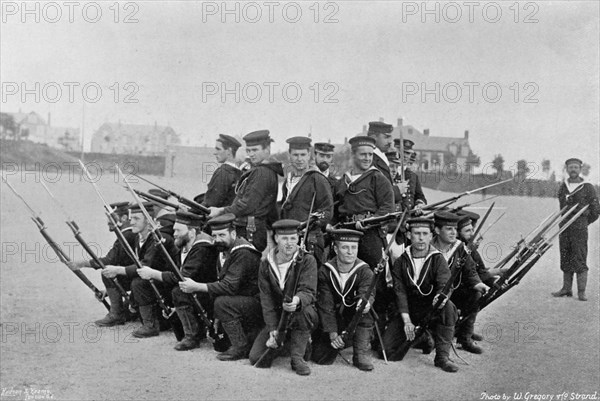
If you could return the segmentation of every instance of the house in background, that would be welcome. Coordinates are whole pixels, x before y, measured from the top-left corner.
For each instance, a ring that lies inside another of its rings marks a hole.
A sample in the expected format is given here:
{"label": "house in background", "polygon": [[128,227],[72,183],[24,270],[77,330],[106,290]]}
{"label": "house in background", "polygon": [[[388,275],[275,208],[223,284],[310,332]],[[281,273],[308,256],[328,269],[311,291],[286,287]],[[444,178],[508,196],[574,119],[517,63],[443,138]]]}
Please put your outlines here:
{"label": "house in background", "polygon": [[33,111],[26,113],[20,111],[15,113],[6,113],[12,116],[16,127],[19,131],[19,138],[29,140],[35,143],[45,144],[62,150],[73,151],[81,149],[80,134],[79,128],[54,126],[51,125],[51,115],[49,112],[47,121],[42,118],[39,114]]}
{"label": "house in background", "polygon": [[164,155],[170,145],[178,145],[180,141],[179,137],[171,127],[167,126],[153,125],[125,124],[119,123],[105,123],[99,127],[97,131],[93,134],[91,142],[91,152],[98,153],[129,154],[154,155]]}
{"label": "house in background", "polygon": [[[473,168],[479,166],[480,160],[478,156],[473,153],[469,143],[469,131],[464,131],[463,137],[453,137],[431,136],[429,129],[425,129],[421,132],[411,125],[403,125],[403,119],[399,118],[392,134],[394,138],[399,138],[401,131],[403,139],[411,139],[414,143],[413,150],[417,152],[416,166],[422,171],[439,171],[445,168],[453,170],[460,169],[466,172],[472,172]],[[363,134],[366,135],[368,127],[364,124],[363,129]]]}

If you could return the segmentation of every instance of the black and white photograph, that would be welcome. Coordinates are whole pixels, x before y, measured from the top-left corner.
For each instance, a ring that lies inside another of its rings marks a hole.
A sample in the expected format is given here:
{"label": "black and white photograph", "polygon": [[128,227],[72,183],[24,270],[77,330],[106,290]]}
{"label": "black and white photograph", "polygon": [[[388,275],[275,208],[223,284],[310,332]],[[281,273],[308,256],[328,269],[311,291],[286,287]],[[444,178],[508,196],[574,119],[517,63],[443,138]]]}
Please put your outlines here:
{"label": "black and white photograph", "polygon": [[600,400],[600,110],[600,2],[592,0],[391,1],[183,1],[171,0],[0,1],[0,401],[59,400],[403,400],[581,401]]}

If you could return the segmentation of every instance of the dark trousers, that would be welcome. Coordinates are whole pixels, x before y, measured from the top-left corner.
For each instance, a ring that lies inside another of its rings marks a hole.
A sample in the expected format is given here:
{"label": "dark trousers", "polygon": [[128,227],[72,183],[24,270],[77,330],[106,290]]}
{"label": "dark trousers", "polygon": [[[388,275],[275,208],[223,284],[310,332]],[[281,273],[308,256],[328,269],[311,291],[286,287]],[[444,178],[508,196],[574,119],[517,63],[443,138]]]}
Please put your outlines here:
{"label": "dark trousers", "polygon": [[[174,307],[181,307],[190,306],[196,312],[197,312],[194,300],[192,294],[184,293],[178,286],[174,286],[171,291],[171,295]],[[200,302],[200,303],[205,310],[209,319],[213,319],[213,303],[211,297],[206,293],[195,293],[196,297]]]}
{"label": "dark trousers", "polygon": [[[277,356],[288,350],[287,344],[292,331],[296,330],[306,332],[312,332],[318,323],[318,316],[314,306],[310,305],[303,308],[302,310],[294,312],[291,317],[288,326],[288,330],[286,338],[284,341],[284,346],[277,350]],[[260,358],[267,348],[266,343],[270,336],[269,328],[264,327],[255,339],[251,350],[249,356],[250,363],[253,364]]]}
{"label": "dark trousers", "polygon": [[572,273],[582,273],[588,270],[587,264],[588,242],[588,232],[587,228],[582,229],[569,227],[559,237],[560,259],[560,267],[563,272]]}
{"label": "dark trousers", "polygon": [[[139,277],[135,277],[131,282],[131,289],[138,306],[154,305],[157,301],[157,297],[155,292],[152,288],[150,282]],[[167,304],[170,304],[170,287],[166,286],[161,281],[152,281]]]}
{"label": "dark trousers", "polygon": [[[331,347],[331,341],[328,333],[324,331],[319,327],[313,334],[313,346],[311,359],[318,364],[327,365],[333,364],[339,351]],[[345,308],[343,312],[338,314],[337,325],[338,323],[338,334],[341,334],[344,329],[345,329],[352,319],[356,311],[355,308]],[[373,326],[373,320],[370,313],[364,313],[359,322],[358,326],[372,330]],[[345,345],[345,347],[352,346],[352,338]]]}
{"label": "dark trousers", "polygon": [[[404,322],[400,314],[399,314],[391,320],[383,336],[383,342],[386,352],[388,360],[394,361],[400,359],[396,356],[400,347],[406,340],[406,336],[404,330]],[[456,307],[449,299],[443,309],[436,313],[430,323],[428,329],[435,330],[436,325],[453,326],[457,323],[458,316]],[[420,325],[422,320],[432,308],[431,304],[428,305],[409,305],[411,322],[416,326]],[[449,337],[448,341],[451,342],[453,339]]]}
{"label": "dark trousers", "polygon": [[[131,290],[131,284],[132,280],[128,277],[126,276],[120,275],[116,277],[116,278],[118,282],[123,288],[126,292],[127,291]],[[112,279],[107,278],[103,275],[101,275],[102,281],[106,289],[111,288],[117,289],[116,285]]]}
{"label": "dark trousers", "polygon": [[214,299],[214,317],[223,323],[235,320],[242,320],[244,325],[247,325],[257,327],[262,326],[262,311],[260,302],[257,297],[243,296],[219,296]]}

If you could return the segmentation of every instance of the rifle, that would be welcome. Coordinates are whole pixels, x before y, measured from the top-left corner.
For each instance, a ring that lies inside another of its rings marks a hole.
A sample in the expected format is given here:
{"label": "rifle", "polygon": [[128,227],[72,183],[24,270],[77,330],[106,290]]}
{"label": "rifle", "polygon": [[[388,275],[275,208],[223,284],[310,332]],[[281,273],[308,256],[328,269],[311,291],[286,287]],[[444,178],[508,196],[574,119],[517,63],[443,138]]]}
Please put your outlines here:
{"label": "rifle", "polygon": [[348,344],[350,339],[352,338],[361,319],[365,308],[371,295],[375,289],[377,281],[381,273],[385,270],[385,266],[388,261],[388,252],[394,242],[393,237],[394,239],[400,227],[404,222],[408,211],[405,209],[399,223],[396,227],[392,235],[392,241],[389,242],[384,250],[382,257],[373,271],[374,274],[367,290],[360,298],[361,302],[356,311],[352,319],[342,332],[341,335],[344,344]]}
{"label": "rifle", "polygon": [[[73,219],[69,215],[62,205],[42,180],[40,182],[46,191],[56,204],[61,210],[65,216],[67,225],[72,231],[74,236],[88,254],[102,270],[106,268],[106,267],[102,260],[101,260],[82,237],[79,227]],[[112,280],[120,294],[125,300],[127,309],[131,305],[129,296],[126,290],[120,284],[116,277],[112,279]],[[118,227],[114,228],[118,230]]]}
{"label": "rifle", "polygon": [[[306,242],[308,237],[310,221],[312,217],[312,212],[314,205],[316,194],[315,192],[312,199],[306,229],[299,249],[297,255],[294,259],[289,268],[289,272],[295,274],[294,286],[290,288],[288,286],[288,290],[284,295],[284,302],[287,303],[292,302],[293,297],[296,292],[300,276],[300,272],[297,272],[296,264],[303,258],[304,254],[308,253],[306,249]],[[275,338],[277,346],[276,348],[267,347],[267,348],[253,366],[257,367],[271,354],[282,345],[286,337],[289,323],[293,312],[289,312],[282,309],[282,311],[277,328],[277,334]]]}
{"label": "rifle", "polygon": [[494,222],[490,223],[486,229],[482,232],[479,235],[480,238],[484,238],[484,235],[506,214],[506,212],[503,212]]}
{"label": "rifle", "polygon": [[473,202],[469,204],[464,204],[456,207],[450,210],[451,213],[455,213],[461,210],[486,201],[491,200],[500,196],[500,194],[498,194],[496,195],[479,200],[480,201]]}
{"label": "rifle", "polygon": [[[544,228],[539,231],[530,242],[525,245],[517,254],[514,262],[500,277],[493,285],[491,289],[480,299],[480,305],[484,306],[489,303],[489,300],[493,298],[497,292],[501,291],[506,282],[509,281],[510,277],[534,254],[536,249],[545,241],[544,235],[554,226],[567,219],[570,214],[574,211],[577,206],[576,204],[567,212],[558,219],[553,218],[546,224]],[[574,215],[579,217],[581,212]],[[568,222],[575,221],[572,219]]]}
{"label": "rifle", "polygon": [[572,217],[555,233],[549,239],[543,239],[532,252],[533,256],[529,261],[522,269],[515,273],[501,285],[500,289],[496,290],[490,297],[481,298],[479,310],[484,308],[497,299],[506,292],[516,285],[520,283],[523,278],[537,262],[552,246],[552,241],[561,234],[583,214],[590,205],[587,205],[582,208]]}
{"label": "rifle", "polygon": [[406,339],[402,345],[398,349],[397,353],[396,353],[398,360],[402,360],[406,355],[413,344],[417,343],[426,331],[434,316],[441,306],[444,300],[445,299],[449,299],[453,284],[462,268],[466,258],[462,258],[456,262],[451,270],[450,277],[440,292],[436,302],[419,324],[415,329],[414,338],[411,340]]}
{"label": "rifle", "polygon": [[[518,253],[522,251],[526,247],[520,248],[529,241],[526,240],[536,232],[541,233],[548,229],[552,223],[569,207],[565,206],[560,211],[552,213],[543,220],[538,226],[533,229],[524,237],[519,240],[514,246],[512,251],[495,266],[494,265],[494,269],[499,269],[503,267]],[[530,242],[533,243],[533,240]]]}
{"label": "rifle", "polygon": [[[121,176],[142,212],[152,227],[151,234],[166,260],[168,265],[179,281],[185,281],[184,277],[164,245],[165,240],[160,231],[160,226],[148,212],[136,192],[131,186],[117,164],[116,169]],[[200,302],[195,292],[192,295],[193,304],[199,316],[203,322],[207,331],[208,337],[213,343],[213,349],[223,351],[227,348],[224,333],[217,332],[214,326],[214,322],[210,320],[206,311]]]}
{"label": "rifle", "polygon": [[210,214],[210,209],[205,206],[198,203],[194,201],[184,197],[176,192],[169,190],[151,181],[136,174],[130,173],[134,176],[148,183],[176,198],[181,203],[187,206],[192,210],[189,211],[195,212],[193,211],[199,212],[203,214]]}
{"label": "rifle", "polygon": [[[512,178],[479,188],[464,192],[450,198],[421,207],[421,211],[435,211],[440,206],[446,206],[465,196],[496,186],[500,185],[512,180]],[[368,218],[361,220],[362,227],[384,224],[399,217],[404,212],[393,212],[385,215]],[[346,223],[340,223],[339,226],[346,227],[353,227],[356,222],[350,222]],[[410,215],[414,214],[418,208],[414,208],[409,211]]]}
{"label": "rifle", "polygon": [[[166,304],[162,295],[152,280],[148,280],[151,287],[156,297],[164,318],[171,321],[177,338],[181,332],[177,333],[177,324],[173,318],[174,310]],[[111,223],[116,227],[118,227],[117,223],[114,218],[112,213],[114,212],[101,194],[96,184],[89,174],[84,164],[79,160],[80,165],[88,180],[93,186],[98,196],[102,200],[105,210],[105,214]],[[139,270],[143,267],[134,250],[133,250],[120,230],[116,229],[114,232],[125,251]]]}
{"label": "rifle", "polygon": [[481,230],[483,226],[483,225],[488,218],[491,212],[495,205],[494,201],[490,206],[481,220],[477,226],[477,227],[470,240],[468,245],[471,246],[474,242],[476,238]]}
{"label": "rifle", "polygon": [[[61,262],[66,265],[71,261],[69,257],[51,237],[47,231],[47,228],[44,222],[41,218],[15,189],[10,184],[2,175],[2,179],[9,188],[24,204],[31,214],[31,218],[38,228],[38,229],[48,244],[53,250]],[[69,268],[94,294],[97,300],[103,304],[108,311],[110,311],[110,306],[104,298],[104,294],[79,270],[72,270]]]}

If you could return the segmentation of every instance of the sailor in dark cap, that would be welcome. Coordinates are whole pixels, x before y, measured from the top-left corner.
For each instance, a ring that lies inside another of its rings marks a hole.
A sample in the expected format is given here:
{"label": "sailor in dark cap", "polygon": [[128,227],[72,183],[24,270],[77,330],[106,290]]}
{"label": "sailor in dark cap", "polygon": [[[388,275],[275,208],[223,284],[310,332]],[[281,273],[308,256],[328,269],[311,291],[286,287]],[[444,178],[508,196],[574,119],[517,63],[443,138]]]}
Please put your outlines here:
{"label": "sailor in dark cap", "polygon": [[[289,339],[284,339],[284,344],[289,347],[291,355],[291,367],[298,375],[309,375],[311,370],[304,359],[311,332],[318,322],[318,318],[315,306],[317,287],[317,263],[314,257],[307,253],[302,253],[298,246],[300,221],[291,220],[280,220],[273,224],[274,235],[277,246],[269,252],[267,258],[261,262],[258,280],[263,317],[266,325],[256,339],[249,356],[250,362],[254,365],[268,348],[277,348],[276,338],[278,334],[277,330],[283,310],[291,314],[289,321],[287,335]],[[271,351],[270,356],[262,360],[259,367],[270,367],[273,360],[280,353]]]}
{"label": "sailor in dark cap", "polygon": [[457,228],[460,217],[453,213],[442,211],[434,213],[435,235],[432,245],[441,252],[451,270],[457,268],[461,271],[453,284],[453,291],[451,299],[461,311],[463,316],[470,316],[460,327],[456,327],[456,336],[463,349],[469,352],[479,354],[484,351],[472,340],[475,320],[478,309],[479,300],[490,288],[482,282],[477,272],[475,263],[461,241],[457,237]]}
{"label": "sailor in dark cap", "polygon": [[[304,222],[308,220],[311,207],[313,214],[319,217],[311,224],[306,246],[308,250],[313,253],[318,263],[321,263],[324,245],[323,231],[332,218],[333,212],[333,197],[329,183],[325,176],[313,167],[309,167],[311,139],[307,137],[292,137],[286,141],[289,145],[290,168],[285,181],[282,186],[282,201],[280,214],[282,219],[292,219]],[[311,204],[314,196],[314,205]]]}
{"label": "sailor in dark cap", "polygon": [[278,219],[277,213],[278,175],[283,176],[283,169],[281,163],[269,159],[271,138],[267,129],[250,133],[243,138],[246,143],[246,151],[253,167],[247,172],[242,175],[235,189],[236,195],[232,204],[224,207],[211,207],[210,219],[225,213],[233,213],[236,217],[238,234],[249,241],[261,252],[267,247],[267,229],[270,229],[271,224]]}
{"label": "sailor in dark cap", "polygon": [[[105,317],[95,322],[96,325],[102,327],[111,327],[117,325],[121,325],[130,320],[134,320],[135,316],[129,309],[129,305],[124,304],[123,298],[114,281],[103,274],[101,278],[106,289],[106,293],[110,301],[110,311]],[[108,223],[109,231],[112,232],[119,228],[121,232],[131,248],[135,247],[136,234],[132,230],[129,220],[129,202],[117,202],[109,204],[112,210],[112,217],[116,222],[118,227],[115,227],[109,219]],[[100,257],[101,262],[106,266],[127,266],[132,264],[133,262],[118,239],[117,239],[104,257]],[[68,266],[73,270],[78,270],[82,268],[87,268],[100,269],[101,266],[96,263],[93,259],[68,262]],[[125,276],[117,276],[118,282],[127,292],[131,289],[131,280]]]}
{"label": "sailor in dark cap", "polygon": [[586,288],[588,271],[587,260],[588,225],[596,221],[600,214],[598,195],[593,185],[587,182],[580,176],[583,163],[579,158],[571,158],[564,162],[568,176],[560,186],[558,192],[559,205],[561,209],[567,206],[578,205],[575,212],[588,205],[590,206],[582,215],[559,236],[560,258],[560,267],[563,272],[563,287],[558,291],[551,294],[556,297],[572,296],[573,274],[577,274],[578,299],[582,301],[588,300],[585,293]]}
{"label": "sailor in dark cap", "polygon": [[[375,147],[375,138],[367,136],[359,136],[349,139],[352,149],[352,167],[350,171],[346,172],[340,180],[336,189],[336,198],[339,202],[338,215],[343,222],[355,222],[355,228],[363,231],[364,235],[359,244],[358,257],[374,269],[383,256],[383,252],[386,241],[386,227],[377,227],[364,229],[360,221],[370,217],[385,215],[394,211],[394,198],[392,185],[379,169],[372,166],[373,154]],[[385,316],[389,298],[381,295],[376,301],[374,309],[383,321]],[[377,288],[378,292],[384,294],[387,288],[384,275],[383,274]]]}
{"label": "sailor in dark cap", "polygon": [[[369,125],[368,136],[375,138],[375,147],[373,155],[373,166],[383,173],[384,176],[388,179],[391,184],[394,184],[393,177],[391,173],[390,162],[385,153],[391,150],[393,141],[392,138],[393,126],[382,122],[370,122]],[[394,186],[394,199],[400,199],[401,194],[398,188]]]}
{"label": "sailor in dark cap", "polygon": [[396,138],[394,142],[395,147],[399,152],[402,148],[404,153],[399,156],[402,157],[401,165],[404,169],[404,182],[401,178],[401,168],[397,173],[396,177],[394,177],[394,182],[402,196],[401,201],[404,206],[410,210],[414,208],[419,209],[428,203],[423,192],[419,177],[415,171],[413,165],[416,159],[417,153],[413,150],[414,142],[409,139],[403,139],[403,147],[400,146],[400,139]]}
{"label": "sailor in dark cap", "polygon": [[[138,274],[145,279],[152,279],[163,283],[170,291],[176,311],[182,324],[185,336],[180,342],[175,345],[175,349],[180,351],[192,349],[198,347],[200,340],[204,337],[206,328],[198,318],[198,313],[195,309],[191,295],[183,291],[196,282],[204,283],[216,281],[217,277],[216,267],[217,253],[213,238],[209,235],[202,231],[206,221],[205,216],[195,214],[177,210],[176,221],[173,226],[175,244],[180,252],[174,260],[186,280],[180,283],[177,275],[171,271],[162,271],[148,267],[144,267],[138,270]],[[197,298],[212,319],[212,303],[208,294],[198,294]]]}
{"label": "sailor in dark cap", "polygon": [[[434,222],[430,219],[421,217],[408,220],[409,233],[411,244],[393,266],[392,271],[395,292],[400,315],[392,319],[384,335],[384,345],[389,361],[396,361],[400,359],[398,352],[406,339],[413,340],[415,335],[415,326],[420,324],[436,303],[446,283],[450,277],[450,271],[444,257],[436,248],[431,245]],[[454,335],[454,327],[458,318],[456,306],[451,301],[446,299],[441,305],[438,315],[438,319],[433,320],[431,326],[435,339],[435,353],[434,365],[448,372],[456,372],[459,368],[448,359]],[[423,345],[423,352],[429,354],[433,348],[433,343]]]}
{"label": "sailor in dark cap", "polygon": [[214,316],[221,324],[231,343],[231,348],[217,356],[218,360],[229,361],[247,358],[252,344],[262,325],[262,314],[257,281],[261,253],[245,239],[237,235],[234,223],[237,217],[230,212],[208,220],[215,243],[215,247],[220,252],[217,263],[217,281],[206,283],[200,283],[187,280],[179,286],[185,293],[198,292],[209,294],[214,303]]}
{"label": "sailor in dark cap", "polygon": [[209,207],[224,207],[232,204],[235,197],[235,188],[242,174],[235,161],[237,150],[241,147],[241,143],[237,139],[230,135],[220,134],[216,142],[214,155],[219,166],[214,172],[207,186],[207,190],[205,194],[196,197],[195,201]]}
{"label": "sailor in dark cap", "polygon": [[353,345],[353,365],[366,372],[374,369],[369,354],[369,345],[373,332],[373,320],[369,312],[374,302],[375,291],[369,298],[353,337],[352,344],[346,344],[342,339],[341,335],[354,316],[362,301],[373,278],[373,273],[368,264],[357,258],[359,240],[363,235],[360,231],[341,229],[332,231],[334,242],[335,257],[320,267],[318,273],[317,309],[319,313],[320,323],[319,328],[313,335],[313,345],[312,360],[318,364],[328,365],[333,364],[339,351],[349,346]]}
{"label": "sailor in dark cap", "polygon": [[338,179],[335,176],[332,167],[336,167],[333,165],[334,145],[328,143],[320,142],[314,144],[315,164],[319,170],[328,180],[330,184],[333,195]]}
{"label": "sailor in dark cap", "polygon": [[[159,314],[156,296],[148,280],[142,278],[138,273],[137,265],[133,263],[127,266],[120,266],[108,265],[101,273],[109,279],[119,276],[126,276],[131,282],[132,293],[139,307],[140,315],[144,325],[136,330],[131,335],[140,338],[150,337],[159,335]],[[143,213],[141,207],[137,204],[133,204],[130,209],[132,231],[135,235],[133,249],[142,265],[161,271],[166,271],[170,269],[166,258],[150,233],[152,226]],[[172,236],[162,233],[163,244],[172,259],[176,257],[177,251]],[[168,295],[167,288],[160,282],[154,283],[163,296]],[[152,203],[144,201],[143,205],[147,212],[152,215]]]}

